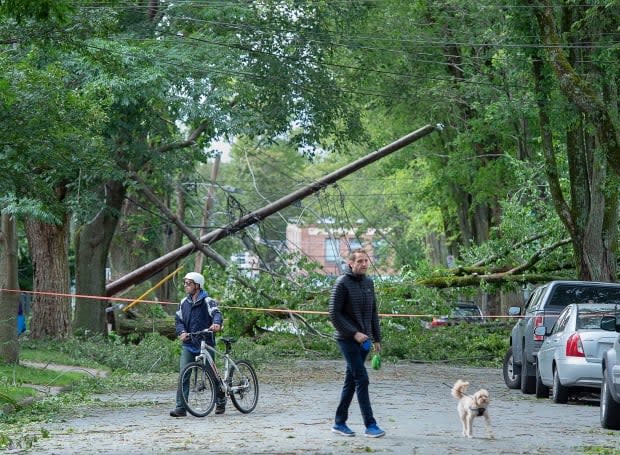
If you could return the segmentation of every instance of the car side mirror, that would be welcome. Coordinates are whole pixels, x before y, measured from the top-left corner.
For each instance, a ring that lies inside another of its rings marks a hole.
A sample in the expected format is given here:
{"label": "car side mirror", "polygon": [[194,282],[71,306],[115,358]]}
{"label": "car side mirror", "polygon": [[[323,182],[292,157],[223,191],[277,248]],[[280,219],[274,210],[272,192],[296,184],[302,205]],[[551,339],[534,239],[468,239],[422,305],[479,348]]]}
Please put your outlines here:
{"label": "car side mirror", "polygon": [[510,307],[508,310],[508,315],[511,316],[519,316],[521,313],[521,308],[517,306],[513,306],[515,307]]}
{"label": "car side mirror", "polygon": [[608,331],[613,331],[620,332],[620,326],[617,321],[617,318],[613,316],[603,316],[601,319],[600,325],[601,329]]}
{"label": "car side mirror", "polygon": [[547,336],[548,334],[546,326],[536,326],[534,330],[534,334],[538,336]]}

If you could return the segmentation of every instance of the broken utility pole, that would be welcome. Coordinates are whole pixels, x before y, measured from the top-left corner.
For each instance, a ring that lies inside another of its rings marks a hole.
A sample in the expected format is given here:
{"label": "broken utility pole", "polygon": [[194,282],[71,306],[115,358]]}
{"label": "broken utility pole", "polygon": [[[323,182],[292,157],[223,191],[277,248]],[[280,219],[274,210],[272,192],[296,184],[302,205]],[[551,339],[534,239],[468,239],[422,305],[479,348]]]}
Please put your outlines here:
{"label": "broken utility pole", "polygon": [[[361,158],[294,192],[262,208],[248,214],[222,228],[216,229],[200,237],[201,242],[208,245],[233,234],[247,227],[257,223],[280,210],[316,192],[354,172],[400,149],[437,130],[442,129],[441,125],[426,125],[384,147]],[[183,258],[196,251],[196,247],[192,242],[180,247],[155,260],[150,262],[110,283],[106,287],[106,296],[113,296],[149,278],[170,264]]]}

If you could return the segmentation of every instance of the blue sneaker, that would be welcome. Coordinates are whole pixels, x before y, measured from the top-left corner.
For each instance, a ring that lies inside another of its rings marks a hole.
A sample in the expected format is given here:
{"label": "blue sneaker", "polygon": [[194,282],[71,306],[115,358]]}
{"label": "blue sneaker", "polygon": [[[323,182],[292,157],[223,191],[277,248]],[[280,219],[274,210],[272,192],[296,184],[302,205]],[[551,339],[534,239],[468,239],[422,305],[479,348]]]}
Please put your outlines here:
{"label": "blue sneaker", "polygon": [[385,431],[381,429],[375,424],[372,424],[366,428],[365,432],[365,436],[375,438],[383,437],[385,435]]}
{"label": "blue sneaker", "polygon": [[355,436],[355,432],[349,428],[346,424],[335,424],[332,428],[332,432],[339,434],[343,436],[347,436],[350,437]]}

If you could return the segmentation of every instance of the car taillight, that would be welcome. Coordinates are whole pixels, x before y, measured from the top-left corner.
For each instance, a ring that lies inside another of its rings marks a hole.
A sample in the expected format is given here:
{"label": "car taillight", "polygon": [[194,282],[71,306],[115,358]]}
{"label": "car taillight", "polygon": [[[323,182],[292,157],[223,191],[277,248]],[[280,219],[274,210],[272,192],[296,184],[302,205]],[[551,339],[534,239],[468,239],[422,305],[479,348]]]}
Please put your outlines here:
{"label": "car taillight", "polygon": [[[534,329],[537,327],[542,326],[543,324],[544,319],[542,315],[536,315],[534,319]],[[538,335],[534,334],[533,337],[534,341],[541,341],[545,340],[543,335]]]}
{"label": "car taillight", "polygon": [[566,356],[581,357],[585,357],[583,346],[579,333],[575,332],[568,339],[566,345]]}

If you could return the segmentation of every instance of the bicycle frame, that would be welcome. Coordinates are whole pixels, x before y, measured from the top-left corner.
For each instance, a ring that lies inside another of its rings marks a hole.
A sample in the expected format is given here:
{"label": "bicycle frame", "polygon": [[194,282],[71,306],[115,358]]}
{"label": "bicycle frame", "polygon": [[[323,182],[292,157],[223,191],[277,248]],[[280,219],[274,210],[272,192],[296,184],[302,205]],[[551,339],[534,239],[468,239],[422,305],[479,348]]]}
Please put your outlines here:
{"label": "bicycle frame", "polygon": [[[201,350],[200,355],[196,356],[195,360],[204,364],[209,364],[220,387],[224,394],[229,395],[238,390],[243,389],[246,385],[242,385],[233,387],[229,381],[230,377],[231,367],[237,370],[239,369],[230,355],[231,347],[231,342],[224,341],[226,345],[226,351],[223,352],[207,344],[205,340],[201,340]],[[221,375],[216,365],[214,357],[210,355],[209,350],[216,356],[220,356],[223,360],[224,376]]]}
{"label": "bicycle frame", "polygon": [[[179,390],[183,391],[183,398],[189,412],[196,417],[205,417],[212,409],[219,394],[229,397],[236,409],[245,414],[252,412],[256,406],[259,394],[259,386],[256,374],[252,366],[245,360],[234,360],[231,355],[234,338],[222,337],[221,341],[225,343],[225,350],[220,350],[208,344],[203,336],[200,341],[200,353],[194,357],[194,361],[187,364],[181,372],[179,378]],[[189,333],[190,336],[202,336],[212,332],[207,329],[202,331]],[[195,388],[187,388],[192,380]],[[218,370],[217,363],[221,366]],[[220,368],[224,368],[223,373]]]}

